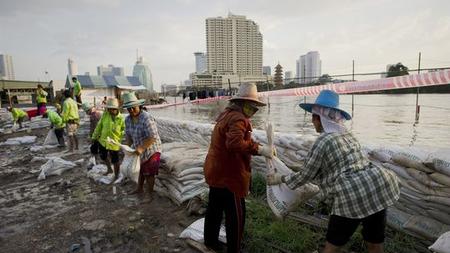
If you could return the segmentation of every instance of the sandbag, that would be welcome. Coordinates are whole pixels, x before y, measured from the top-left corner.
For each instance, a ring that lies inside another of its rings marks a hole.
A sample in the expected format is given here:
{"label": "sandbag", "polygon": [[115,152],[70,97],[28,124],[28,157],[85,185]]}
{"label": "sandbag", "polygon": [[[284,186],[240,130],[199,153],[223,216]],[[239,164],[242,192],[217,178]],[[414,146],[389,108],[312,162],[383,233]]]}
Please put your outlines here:
{"label": "sandbag", "polygon": [[58,143],[58,141],[55,133],[55,129],[53,128],[49,130],[47,135],[44,141],[44,144],[42,145],[57,145]]}
{"label": "sandbag", "polygon": [[[205,218],[202,218],[194,222],[184,230],[183,230],[179,236],[179,238],[191,239],[195,241],[202,242],[203,244],[204,240],[204,226]],[[218,240],[223,243],[226,243],[226,233],[224,225],[221,225],[219,233],[219,237]]]}
{"label": "sandbag", "polygon": [[428,248],[434,252],[439,253],[450,253],[450,231],[448,231],[439,236],[439,238]]}
{"label": "sandbag", "polygon": [[447,231],[450,231],[450,226],[444,225],[441,223],[433,219],[423,216],[414,215],[404,224],[404,228],[411,231],[423,236],[428,239],[434,240],[438,238],[441,234]]}
{"label": "sandbag", "polygon": [[393,171],[400,177],[407,180],[413,180],[413,178],[408,173],[405,168],[400,166],[385,162],[386,163],[382,163],[382,166]]}
{"label": "sandbag", "polygon": [[[313,184],[309,183],[298,188],[294,190],[290,189],[286,184],[283,183],[278,185],[269,185],[266,187],[267,199],[269,206],[274,214],[279,218],[283,218],[285,216],[297,206],[301,203],[311,198],[319,192],[319,187]],[[273,159],[266,158],[266,162],[267,168],[268,173],[278,173],[284,175],[288,175],[293,173],[281,160],[276,157],[271,158]],[[272,126],[269,122],[266,127],[267,138],[268,140],[268,145],[273,146],[273,131]]]}
{"label": "sandbag", "polygon": [[392,160],[396,163],[404,167],[409,168],[413,168],[427,173],[431,173],[434,172],[433,170],[427,167],[419,160],[415,157],[406,155],[407,154],[399,153],[401,154],[396,154],[392,156]]}
{"label": "sandbag", "polygon": [[410,175],[420,183],[428,187],[445,187],[445,185],[443,185],[432,180],[427,173],[411,168],[406,168],[406,170],[408,173]]}
{"label": "sandbag", "polygon": [[427,210],[428,215],[432,218],[441,222],[445,223],[446,225],[450,225],[450,216],[447,211],[445,213],[438,210],[432,209],[428,209],[430,210]]}
{"label": "sandbag", "polygon": [[140,170],[140,156],[139,156],[135,154],[133,148],[132,150],[129,146],[123,145],[121,145],[121,149],[125,150],[125,156],[120,166],[120,172],[123,176],[128,178],[132,180],[136,183],[138,183],[138,181]]}
{"label": "sandbag", "polygon": [[408,180],[408,184],[420,192],[421,192],[427,195],[444,196],[442,197],[449,196],[450,194],[448,188],[430,188],[414,180]]}
{"label": "sandbag", "polygon": [[435,171],[450,176],[450,149],[443,149],[438,151],[431,153],[427,160],[426,159],[426,164],[431,164]]}
{"label": "sandbag", "polygon": [[429,177],[440,184],[444,185],[448,187],[450,187],[450,176],[436,172],[431,174],[430,173]]}
{"label": "sandbag", "polygon": [[397,229],[397,230],[401,230],[403,229],[403,225],[410,219],[412,215],[403,211],[397,209],[392,207],[389,207],[387,211],[387,220],[386,220],[388,225]]}
{"label": "sandbag", "polygon": [[68,161],[58,157],[51,157],[47,162],[40,167],[40,173],[38,177],[38,180],[42,180],[51,175],[60,175],[64,172],[75,167],[76,165],[75,163]]}
{"label": "sandbag", "polygon": [[444,197],[440,196],[426,196],[426,200],[436,202],[436,203],[448,206],[450,210],[450,197],[448,196]]}

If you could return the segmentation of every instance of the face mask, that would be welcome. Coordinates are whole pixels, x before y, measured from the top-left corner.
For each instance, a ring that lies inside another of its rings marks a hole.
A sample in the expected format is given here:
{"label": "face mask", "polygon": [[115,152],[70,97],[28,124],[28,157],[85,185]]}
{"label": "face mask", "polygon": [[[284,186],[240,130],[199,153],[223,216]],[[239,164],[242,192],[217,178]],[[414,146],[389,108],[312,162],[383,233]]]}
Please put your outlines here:
{"label": "face mask", "polygon": [[256,106],[246,102],[245,104],[244,102],[243,108],[243,112],[245,116],[249,118],[255,114],[258,110],[258,108]]}

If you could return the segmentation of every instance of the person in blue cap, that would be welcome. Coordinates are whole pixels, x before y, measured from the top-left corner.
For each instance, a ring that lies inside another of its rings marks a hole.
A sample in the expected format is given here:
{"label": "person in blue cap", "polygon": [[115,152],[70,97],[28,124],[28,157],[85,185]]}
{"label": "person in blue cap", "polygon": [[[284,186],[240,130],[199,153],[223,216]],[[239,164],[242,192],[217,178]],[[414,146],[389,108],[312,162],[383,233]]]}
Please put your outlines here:
{"label": "person in blue cap", "polygon": [[367,244],[369,253],[383,252],[383,244],[385,235],[386,215],[386,209],[398,200],[400,193],[397,176],[390,171],[371,163],[362,153],[360,143],[345,127],[344,122],[351,119],[350,115],[339,107],[339,95],[332,90],[322,90],[314,103],[302,103],[298,106],[312,114],[312,122],[316,131],[320,134],[308,154],[303,167],[300,171],[285,176],[275,173],[266,175],[268,185],[286,184],[291,190],[310,182],[316,183],[321,189],[332,201],[332,209],[327,231],[324,253],[339,252],[341,246],[345,245],[362,222],[362,235]]}

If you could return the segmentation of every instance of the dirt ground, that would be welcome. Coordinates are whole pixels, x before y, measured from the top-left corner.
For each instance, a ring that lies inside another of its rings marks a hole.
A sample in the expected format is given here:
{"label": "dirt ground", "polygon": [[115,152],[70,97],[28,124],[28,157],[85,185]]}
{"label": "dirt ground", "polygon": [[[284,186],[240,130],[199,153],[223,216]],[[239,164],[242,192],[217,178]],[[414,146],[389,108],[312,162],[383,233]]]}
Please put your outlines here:
{"label": "dirt ground", "polygon": [[[32,144],[13,146],[0,146],[0,252],[186,252],[195,252],[178,236],[184,228],[200,217],[189,216],[185,206],[177,206],[168,199],[154,194],[152,201],[148,201],[147,195],[140,197],[127,195],[136,186],[132,182],[117,186],[117,195],[113,194],[112,185],[99,185],[86,176],[86,166],[82,165],[65,172],[60,176],[51,176],[44,180],[38,182],[39,168],[44,162],[30,162],[33,157],[47,155],[51,153],[61,153],[62,158],[71,161],[75,161],[84,158],[86,162],[89,155],[89,147],[86,134],[80,136],[81,142],[79,153],[62,153],[60,149],[56,148],[31,153],[29,149]],[[29,133],[23,132],[0,136],[0,143],[9,138],[26,135],[39,136],[35,144],[42,144],[49,129],[36,129]]]}

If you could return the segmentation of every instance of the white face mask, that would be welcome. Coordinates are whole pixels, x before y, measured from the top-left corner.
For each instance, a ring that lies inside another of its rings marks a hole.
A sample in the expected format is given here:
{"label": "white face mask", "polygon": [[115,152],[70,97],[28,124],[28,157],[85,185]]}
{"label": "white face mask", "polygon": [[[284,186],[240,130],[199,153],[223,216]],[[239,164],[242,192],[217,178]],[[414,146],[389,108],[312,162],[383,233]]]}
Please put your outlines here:
{"label": "white face mask", "polygon": [[347,131],[346,127],[344,125],[345,119],[341,112],[337,110],[320,106],[315,105],[312,109],[312,113],[320,116],[321,123],[324,131],[326,133],[342,133]]}

